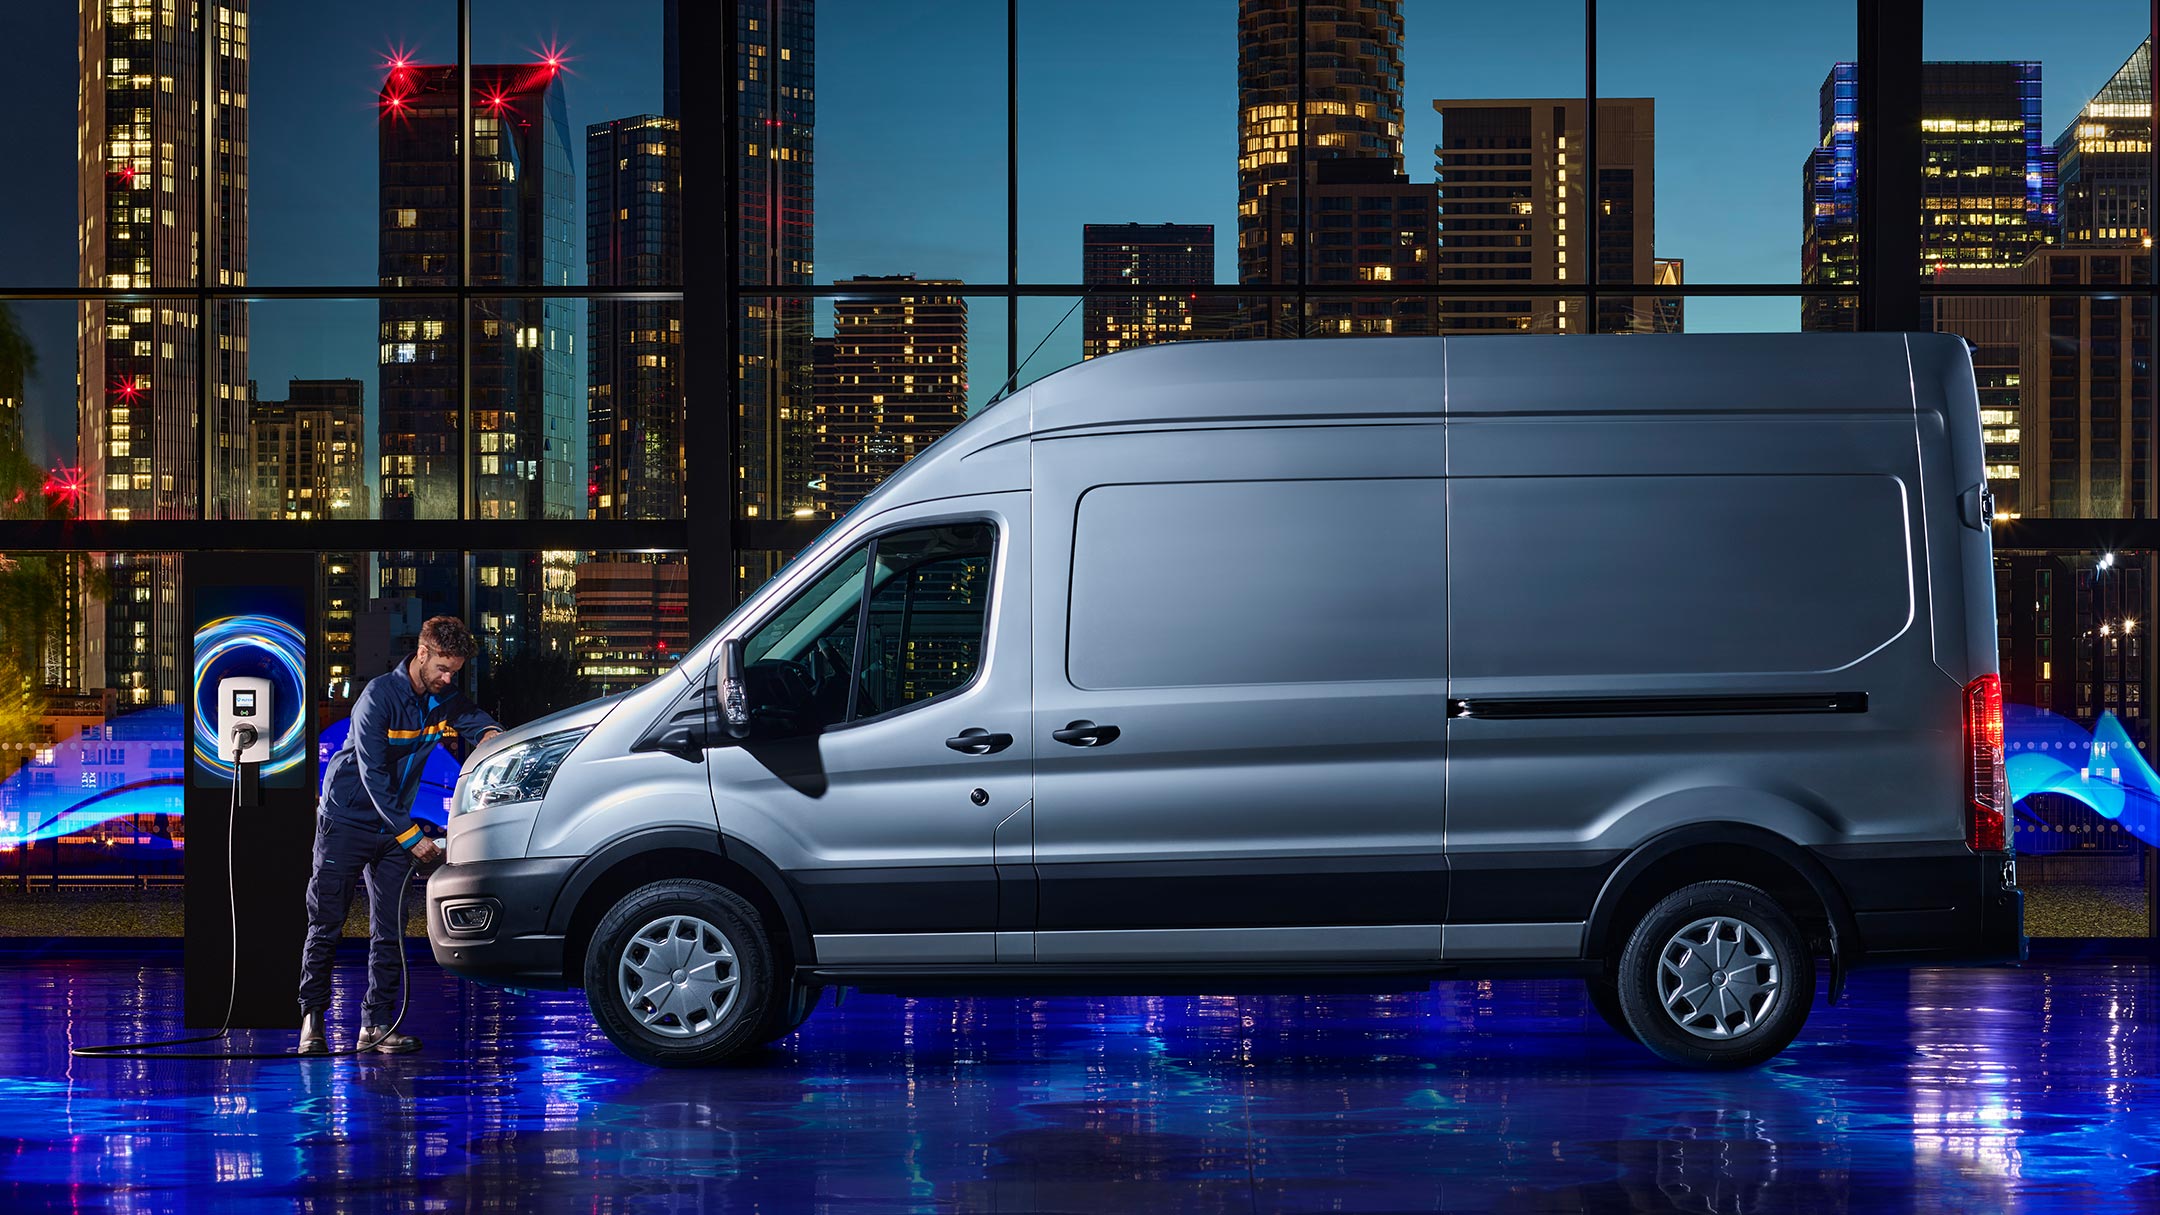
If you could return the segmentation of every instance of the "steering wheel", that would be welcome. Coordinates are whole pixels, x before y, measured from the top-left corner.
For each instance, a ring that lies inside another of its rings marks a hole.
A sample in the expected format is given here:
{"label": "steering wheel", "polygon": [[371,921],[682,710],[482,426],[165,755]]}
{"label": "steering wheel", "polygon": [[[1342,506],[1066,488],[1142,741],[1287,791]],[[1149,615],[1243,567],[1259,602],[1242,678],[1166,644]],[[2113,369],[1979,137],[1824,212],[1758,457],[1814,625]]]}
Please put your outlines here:
{"label": "steering wheel", "polygon": [[752,719],[772,722],[786,729],[799,729],[815,719],[807,710],[814,702],[810,680],[803,663],[784,659],[765,659],[746,667],[745,674],[752,705]]}
{"label": "steering wheel", "polygon": [[827,637],[819,640],[816,644],[816,650],[829,666],[837,678],[843,680],[849,675],[849,664],[837,642],[833,638]]}

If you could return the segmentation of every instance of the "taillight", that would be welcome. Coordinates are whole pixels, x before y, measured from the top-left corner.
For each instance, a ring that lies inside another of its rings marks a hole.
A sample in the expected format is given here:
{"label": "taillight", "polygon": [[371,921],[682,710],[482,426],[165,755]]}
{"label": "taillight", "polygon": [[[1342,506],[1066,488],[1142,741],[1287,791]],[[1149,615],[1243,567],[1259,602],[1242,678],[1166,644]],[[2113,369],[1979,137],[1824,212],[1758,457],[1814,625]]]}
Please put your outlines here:
{"label": "taillight", "polygon": [[2006,850],[2007,785],[2005,771],[2004,718],[2000,677],[1991,673],[1972,680],[1965,688],[1964,732],[1969,756],[1967,844],[1978,852]]}

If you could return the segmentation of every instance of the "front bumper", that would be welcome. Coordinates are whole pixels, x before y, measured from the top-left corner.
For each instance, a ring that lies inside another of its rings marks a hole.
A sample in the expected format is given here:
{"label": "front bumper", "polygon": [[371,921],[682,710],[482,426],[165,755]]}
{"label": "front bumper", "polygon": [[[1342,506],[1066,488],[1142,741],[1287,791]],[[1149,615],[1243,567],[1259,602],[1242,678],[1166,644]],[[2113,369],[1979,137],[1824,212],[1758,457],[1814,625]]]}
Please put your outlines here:
{"label": "front bumper", "polygon": [[561,858],[520,858],[445,865],[429,876],[426,891],[428,936],[437,964],[462,977],[511,986],[536,987],[570,987],[564,935],[548,933],[550,912],[580,857]]}
{"label": "front bumper", "polygon": [[2023,962],[2029,942],[2023,931],[2023,893],[2016,883],[2015,855],[2007,852],[1976,853],[1959,845],[1943,848],[1918,849],[1824,848],[1816,852],[1846,895],[1859,939],[1844,951],[1848,966],[1994,965]]}

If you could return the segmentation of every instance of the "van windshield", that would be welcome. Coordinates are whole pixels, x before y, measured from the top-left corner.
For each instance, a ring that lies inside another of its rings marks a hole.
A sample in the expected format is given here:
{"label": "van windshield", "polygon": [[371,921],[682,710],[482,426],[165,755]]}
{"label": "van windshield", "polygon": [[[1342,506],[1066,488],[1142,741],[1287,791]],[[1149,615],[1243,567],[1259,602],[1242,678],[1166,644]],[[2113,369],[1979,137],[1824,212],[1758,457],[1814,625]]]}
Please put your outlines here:
{"label": "van windshield", "polygon": [[753,635],[744,647],[745,662],[798,659],[815,641],[827,635],[836,625],[851,629],[860,599],[867,548],[857,548],[784,608]]}

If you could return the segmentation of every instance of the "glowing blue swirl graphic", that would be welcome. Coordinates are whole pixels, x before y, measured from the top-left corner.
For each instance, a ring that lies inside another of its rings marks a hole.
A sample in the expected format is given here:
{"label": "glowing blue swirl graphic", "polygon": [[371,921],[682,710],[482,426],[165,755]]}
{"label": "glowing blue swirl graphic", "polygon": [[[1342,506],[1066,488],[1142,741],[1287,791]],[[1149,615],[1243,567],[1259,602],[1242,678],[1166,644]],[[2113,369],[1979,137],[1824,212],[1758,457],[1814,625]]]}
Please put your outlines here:
{"label": "glowing blue swirl graphic", "polygon": [[195,663],[196,710],[192,744],[195,759],[208,773],[230,780],[234,765],[220,758],[216,733],[218,683],[225,675],[267,675],[273,682],[274,736],[270,761],[259,772],[263,777],[290,770],[305,758],[303,703],[306,689],[305,638],[293,623],[264,614],[241,614],[217,618],[204,625],[196,634]]}
{"label": "glowing blue swirl graphic", "polygon": [[[2013,804],[2035,794],[2057,794],[2073,798],[2147,844],[2160,844],[2160,774],[2155,773],[2113,712],[2104,712],[2090,735],[2073,722],[2045,710],[2020,706],[2010,726],[2006,773]],[[2020,813],[2040,827],[2048,824],[2028,808],[2019,806]]]}

